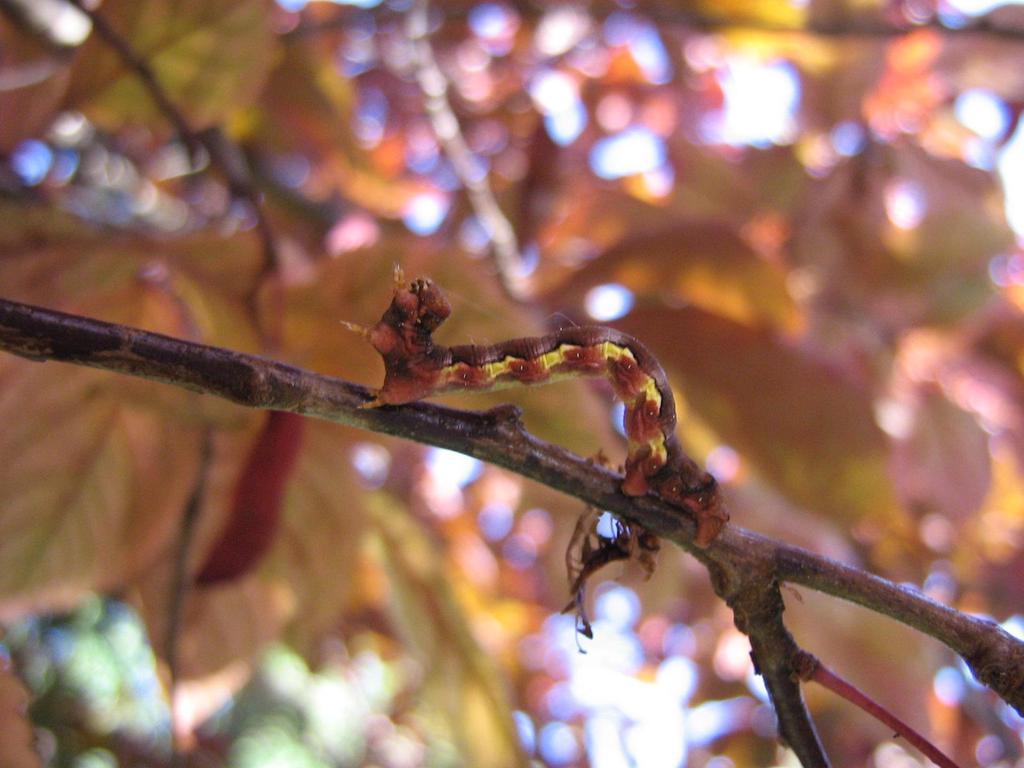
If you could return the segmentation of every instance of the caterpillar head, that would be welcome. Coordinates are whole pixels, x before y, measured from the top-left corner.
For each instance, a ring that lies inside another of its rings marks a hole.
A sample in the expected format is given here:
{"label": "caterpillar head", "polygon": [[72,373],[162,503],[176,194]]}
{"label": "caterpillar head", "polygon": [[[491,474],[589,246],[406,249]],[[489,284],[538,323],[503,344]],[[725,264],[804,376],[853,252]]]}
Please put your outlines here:
{"label": "caterpillar head", "polygon": [[718,483],[710,473],[701,472],[695,485],[687,487],[682,475],[670,476],[660,483],[656,490],[659,495],[668,502],[690,511],[697,523],[697,530],[695,542],[699,547],[707,547],[717,536],[730,517],[724,508]]}
{"label": "caterpillar head", "polygon": [[392,302],[378,324],[361,332],[381,356],[385,365],[385,382],[372,405],[407,403],[427,395],[434,387],[440,370],[438,361],[432,353],[436,348],[430,334],[451,314],[451,307],[441,290],[430,279],[420,278],[407,285],[396,281]]}
{"label": "caterpillar head", "polygon": [[451,306],[441,290],[430,279],[422,278],[412,282],[408,290],[396,293],[395,302],[399,302],[399,293],[402,294],[402,301],[410,319],[414,324],[427,333],[431,333],[445,321],[451,313]]}

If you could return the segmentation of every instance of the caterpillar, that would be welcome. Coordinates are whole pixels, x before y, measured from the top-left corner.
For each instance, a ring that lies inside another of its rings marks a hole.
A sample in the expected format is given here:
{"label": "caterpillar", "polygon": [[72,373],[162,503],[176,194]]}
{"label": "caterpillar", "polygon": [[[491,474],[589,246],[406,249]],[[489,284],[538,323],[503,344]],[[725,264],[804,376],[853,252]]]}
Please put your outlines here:
{"label": "caterpillar", "polygon": [[487,346],[475,345],[441,346],[431,336],[451,313],[450,305],[440,288],[428,279],[417,279],[406,287],[398,269],[392,302],[378,323],[371,328],[342,323],[363,336],[382,357],[385,367],[385,381],[368,407],[403,404],[451,390],[489,390],[510,386],[539,384],[577,377],[606,377],[625,406],[624,427],[628,442],[622,493],[635,497],[651,493],[694,516],[697,526],[695,543],[703,548],[711,543],[728,520],[716,480],[683,451],[675,433],[676,415],[674,399],[664,369],[642,343],[628,334],[603,326],[571,326],[543,336],[514,339]]}

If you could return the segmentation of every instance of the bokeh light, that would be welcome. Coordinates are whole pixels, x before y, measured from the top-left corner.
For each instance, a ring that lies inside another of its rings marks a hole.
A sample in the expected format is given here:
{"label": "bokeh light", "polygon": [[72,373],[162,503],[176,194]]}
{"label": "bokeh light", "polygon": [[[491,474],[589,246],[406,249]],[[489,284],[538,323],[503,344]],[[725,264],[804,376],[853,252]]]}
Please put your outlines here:
{"label": "bokeh light", "polygon": [[600,322],[609,322],[625,316],[633,306],[634,300],[632,292],[624,286],[619,284],[605,284],[592,288],[587,294],[584,301],[587,312],[591,317]]}
{"label": "bokeh light", "polygon": [[634,126],[618,133],[598,140],[594,145],[590,155],[590,164],[596,175],[605,179],[617,179],[627,176],[656,170],[664,164],[666,159],[666,152],[663,139],[644,126]]}
{"label": "bokeh light", "polygon": [[709,118],[703,123],[703,136],[706,141],[760,147],[791,142],[796,132],[796,114],[800,101],[800,77],[793,65],[785,60],[764,63],[738,56],[729,59],[719,78],[726,102],[720,114]]}

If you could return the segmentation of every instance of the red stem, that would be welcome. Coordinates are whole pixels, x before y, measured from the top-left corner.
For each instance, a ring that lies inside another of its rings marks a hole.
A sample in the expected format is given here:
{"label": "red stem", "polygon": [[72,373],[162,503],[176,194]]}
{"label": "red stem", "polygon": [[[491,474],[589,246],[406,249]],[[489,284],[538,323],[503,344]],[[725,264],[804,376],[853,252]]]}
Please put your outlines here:
{"label": "red stem", "polygon": [[913,728],[852,684],[838,676],[816,659],[802,659],[798,667],[810,668],[806,674],[801,674],[802,679],[813,680],[860,708],[890,728],[896,734],[901,736],[940,768],[960,768],[957,764]]}

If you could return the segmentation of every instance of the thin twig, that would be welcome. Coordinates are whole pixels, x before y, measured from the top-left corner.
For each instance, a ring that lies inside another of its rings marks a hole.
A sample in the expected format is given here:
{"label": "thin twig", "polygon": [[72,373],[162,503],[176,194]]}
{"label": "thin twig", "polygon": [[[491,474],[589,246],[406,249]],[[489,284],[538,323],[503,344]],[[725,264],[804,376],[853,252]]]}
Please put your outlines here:
{"label": "thin twig", "polygon": [[172,744],[171,767],[175,768],[184,765],[184,756],[179,749],[175,721],[174,695],[179,674],[179,662],[178,653],[185,599],[189,588],[188,557],[194,537],[196,525],[205,495],[213,451],[213,430],[205,429],[200,448],[200,461],[197,476],[183,513],[176,544],[169,601],[167,629],[165,639],[165,655],[168,668],[172,724],[171,732]]}
{"label": "thin twig", "polygon": [[467,144],[448,98],[449,82],[435,60],[429,37],[429,0],[416,0],[406,16],[405,33],[410,45],[416,77],[423,96],[425,109],[435,135],[461,183],[466,190],[470,205],[479,222],[490,238],[495,266],[500,280],[505,290],[513,299],[522,300],[525,294],[521,256],[514,228],[498,204],[485,172]]}
{"label": "thin twig", "polygon": [[90,19],[94,30],[118,55],[126,67],[136,75],[159,110],[171,124],[192,157],[193,162],[204,152],[227,184],[233,198],[244,200],[251,209],[263,245],[264,271],[268,275],[276,269],[278,262],[277,237],[264,209],[251,172],[240,149],[217,126],[200,131],[192,126],[184,114],[168,95],[148,61],[98,12],[80,0],[67,0]]}
{"label": "thin twig", "polygon": [[830,670],[815,657],[808,653],[802,651],[795,664],[801,680],[812,680],[816,682],[857,706],[892,730],[895,734],[902,737],[940,768],[959,768],[959,766],[916,730],[869,696]]}

